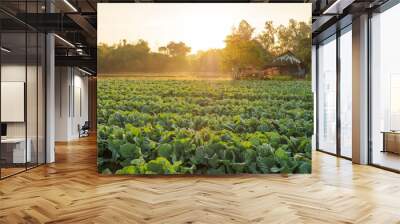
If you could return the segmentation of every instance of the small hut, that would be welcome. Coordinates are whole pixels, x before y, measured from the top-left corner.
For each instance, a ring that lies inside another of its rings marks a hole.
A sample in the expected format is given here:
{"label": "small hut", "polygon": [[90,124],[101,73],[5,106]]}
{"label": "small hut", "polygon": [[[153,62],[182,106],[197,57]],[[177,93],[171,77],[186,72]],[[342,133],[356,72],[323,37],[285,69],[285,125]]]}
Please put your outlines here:
{"label": "small hut", "polygon": [[271,65],[267,67],[269,68],[267,69],[272,69],[277,70],[280,75],[291,75],[300,78],[304,78],[306,75],[306,69],[304,63],[294,55],[291,51],[288,51],[273,60]]}
{"label": "small hut", "polygon": [[298,78],[305,78],[306,74],[306,69],[304,63],[294,55],[291,51],[288,51],[283,54],[273,59],[271,63],[262,69],[258,69],[252,66],[236,67],[232,68],[232,75],[233,79],[271,79],[273,76],[288,75]]}

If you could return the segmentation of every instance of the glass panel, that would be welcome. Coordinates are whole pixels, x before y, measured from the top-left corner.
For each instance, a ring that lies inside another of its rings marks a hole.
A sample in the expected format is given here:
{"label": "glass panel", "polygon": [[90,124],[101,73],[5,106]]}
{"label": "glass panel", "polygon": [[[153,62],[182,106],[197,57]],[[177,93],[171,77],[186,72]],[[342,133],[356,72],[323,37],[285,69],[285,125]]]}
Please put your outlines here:
{"label": "glass panel", "polygon": [[319,149],[332,153],[336,153],[336,41],[335,36],[326,42],[321,44],[318,49],[318,119],[318,145]]}
{"label": "glass panel", "polygon": [[38,163],[41,164],[45,163],[45,56],[46,58],[45,49],[45,35],[40,33],[38,36],[39,39],[38,44],[38,81]]}
{"label": "glass panel", "polygon": [[26,97],[27,109],[27,133],[28,151],[30,147],[30,154],[31,158],[28,164],[28,168],[33,167],[37,165],[38,155],[38,142],[37,144],[38,120],[37,118],[38,114],[38,110],[37,106],[38,100],[37,101],[38,95],[37,81],[38,77],[38,69],[37,65],[38,61],[38,56],[37,58],[38,51],[37,47],[38,43],[38,37],[36,32],[31,32],[26,34],[28,39],[27,44],[28,52],[27,59],[27,92]]}
{"label": "glass panel", "polygon": [[317,111],[316,113],[317,107],[317,98],[316,100],[317,90],[316,91],[317,82],[316,77],[317,73],[316,68],[317,70],[317,49],[315,45],[313,45],[312,48],[312,60],[311,64],[312,68],[311,72],[312,74],[312,88],[314,100],[313,101],[313,129],[312,144],[312,148],[313,150],[316,149],[316,141],[317,119]]}
{"label": "glass panel", "polygon": [[398,59],[398,55],[400,51],[400,45],[397,43],[400,38],[400,33],[392,27],[397,27],[397,24],[400,19],[400,5],[397,5],[392,8],[380,14],[375,15],[371,20],[372,24],[372,59],[371,96],[371,104],[372,111],[371,116],[372,126],[371,124],[372,140],[372,163],[393,169],[400,170],[400,112],[399,108],[400,84],[400,64]]}
{"label": "glass panel", "polygon": [[[38,143],[37,139],[38,125],[38,110],[37,106],[38,102],[38,66],[37,68],[38,60],[38,35],[36,31],[32,30],[27,30],[27,76],[26,85],[27,91],[26,95],[27,127],[27,143],[28,145],[27,150],[31,151],[30,155],[31,157],[29,162],[27,163],[27,167],[29,168],[37,166],[38,154]],[[38,13],[38,4],[36,0],[32,2],[27,2],[26,13]],[[31,18],[31,23],[35,23],[38,21],[32,21],[35,20]]]}
{"label": "glass panel", "polygon": [[[30,29],[23,23],[8,17],[6,14],[0,12],[0,19],[8,21],[0,23],[1,37],[1,58],[0,62],[1,66],[1,104],[2,140],[0,146],[0,177],[2,178],[25,170],[45,161],[45,77],[44,73],[45,57],[45,35]],[[24,1],[1,1],[0,6],[8,11],[18,13],[41,13],[45,12],[45,0],[28,2]]]}
{"label": "glass panel", "polygon": [[351,26],[349,30],[345,30],[345,33],[342,34],[340,38],[340,96],[340,109],[341,131],[341,155],[347,157],[352,158],[352,37]]}
{"label": "glass panel", "polygon": [[8,50],[2,50],[1,73],[1,111],[2,135],[1,145],[2,177],[8,176],[25,170],[26,161],[30,161],[31,156],[30,155],[31,152],[26,150],[26,135],[25,102],[26,80],[26,33],[2,33],[1,38],[2,48]]}

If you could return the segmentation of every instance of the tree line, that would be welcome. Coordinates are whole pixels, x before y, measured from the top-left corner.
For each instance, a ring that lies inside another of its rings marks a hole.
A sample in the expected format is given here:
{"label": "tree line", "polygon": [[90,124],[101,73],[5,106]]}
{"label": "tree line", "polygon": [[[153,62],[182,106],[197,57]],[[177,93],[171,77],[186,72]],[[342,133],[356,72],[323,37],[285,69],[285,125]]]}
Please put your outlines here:
{"label": "tree line", "polygon": [[281,25],[275,26],[272,21],[267,21],[262,31],[258,34],[255,33],[255,29],[246,21],[242,20],[237,27],[233,27],[231,33],[225,37],[225,47],[221,49],[210,49],[191,54],[191,48],[183,42],[177,42],[171,41],[165,46],[159,47],[157,52],[152,52],[146,40],[139,40],[133,43],[123,40],[119,43],[114,45],[109,45],[102,43],[98,46],[98,64],[100,73],[119,73],[142,72],[229,72],[234,68],[246,67],[250,66],[256,68],[261,69],[271,63],[274,58],[287,51],[291,51],[305,64],[307,71],[310,71],[311,63],[311,22],[301,22],[291,19],[287,26]]}

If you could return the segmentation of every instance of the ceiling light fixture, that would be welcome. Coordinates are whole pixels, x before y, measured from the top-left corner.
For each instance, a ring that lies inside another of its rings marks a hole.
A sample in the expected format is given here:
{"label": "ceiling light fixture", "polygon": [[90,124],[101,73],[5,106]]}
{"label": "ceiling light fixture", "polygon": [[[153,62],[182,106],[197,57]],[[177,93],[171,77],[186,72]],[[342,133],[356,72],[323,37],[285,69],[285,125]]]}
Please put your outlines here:
{"label": "ceiling light fixture", "polygon": [[64,0],[64,3],[68,5],[74,12],[78,12],[78,11],[68,0]]}
{"label": "ceiling light fixture", "polygon": [[7,53],[10,53],[12,51],[6,48],[2,47],[0,48],[2,52],[3,51]]}
{"label": "ceiling light fixture", "polygon": [[73,48],[75,48],[75,45],[65,39],[60,36],[56,34],[53,35],[63,42]]}
{"label": "ceiling light fixture", "polygon": [[356,0],[337,0],[327,8],[322,14],[326,15],[327,14],[334,14],[338,15],[343,13],[343,10],[353,3]]}
{"label": "ceiling light fixture", "polygon": [[76,51],[78,55],[83,55],[84,54],[83,49],[77,48]]}
{"label": "ceiling light fixture", "polygon": [[78,67],[78,70],[90,76],[93,75],[93,74],[85,70]]}

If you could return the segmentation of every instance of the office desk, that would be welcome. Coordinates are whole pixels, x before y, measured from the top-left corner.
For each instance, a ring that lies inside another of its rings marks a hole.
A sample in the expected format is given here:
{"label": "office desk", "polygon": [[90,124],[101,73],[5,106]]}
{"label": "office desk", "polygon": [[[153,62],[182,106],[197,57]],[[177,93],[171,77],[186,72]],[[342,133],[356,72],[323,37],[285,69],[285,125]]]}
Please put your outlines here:
{"label": "office desk", "polygon": [[30,138],[26,139],[27,144],[26,151],[25,150],[25,138],[7,138],[5,139],[1,139],[1,146],[2,154],[1,152],[2,157],[6,162],[7,163],[19,164],[29,162],[31,162],[31,147],[32,143]]}

